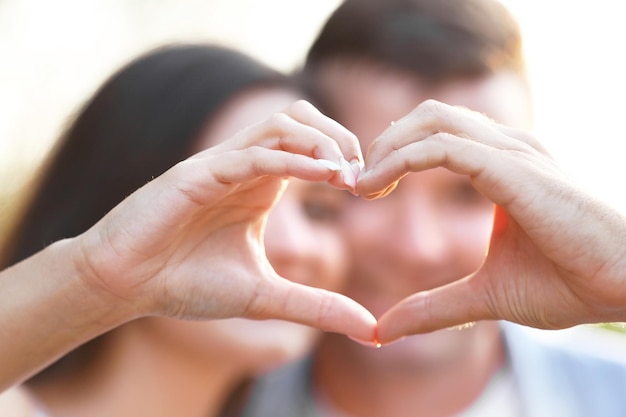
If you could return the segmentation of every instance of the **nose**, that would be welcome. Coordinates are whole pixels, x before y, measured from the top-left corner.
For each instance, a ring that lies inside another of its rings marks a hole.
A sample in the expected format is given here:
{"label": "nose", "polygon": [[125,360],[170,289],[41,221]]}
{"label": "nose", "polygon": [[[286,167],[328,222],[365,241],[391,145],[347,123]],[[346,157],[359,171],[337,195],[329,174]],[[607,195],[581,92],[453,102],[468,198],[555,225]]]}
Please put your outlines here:
{"label": "nose", "polygon": [[446,261],[446,256],[448,248],[448,244],[442,217],[437,208],[427,197],[418,193],[402,193],[396,197],[397,201],[389,215],[390,240],[389,247],[400,260],[422,265],[429,264],[435,264]]}

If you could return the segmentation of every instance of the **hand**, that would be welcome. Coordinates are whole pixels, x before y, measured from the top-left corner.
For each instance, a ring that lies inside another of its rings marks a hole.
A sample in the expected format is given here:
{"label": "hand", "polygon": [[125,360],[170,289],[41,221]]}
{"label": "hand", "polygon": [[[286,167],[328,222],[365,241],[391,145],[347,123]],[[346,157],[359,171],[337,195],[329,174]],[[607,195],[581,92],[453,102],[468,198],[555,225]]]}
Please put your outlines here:
{"label": "hand", "polygon": [[366,170],[358,179],[357,192],[371,199],[388,195],[404,174],[442,166],[456,173],[468,175],[476,189],[496,204],[493,233],[486,259],[478,271],[451,284],[410,296],[384,314],[378,322],[378,342],[387,343],[406,335],[425,332],[485,319],[503,319],[538,328],[555,329],[582,323],[626,320],[626,218],[585,193],[568,178],[537,140],[526,133],[496,124],[479,114],[428,100],[410,114],[390,127],[371,145],[366,158]]}
{"label": "hand", "polygon": [[266,217],[283,190],[289,176],[311,181],[326,181],[338,188],[353,189],[362,159],[358,142],[352,134],[305,102],[297,102],[280,114],[242,131],[235,136],[178,164],[128,198],[80,238],[80,251],[76,261],[83,273],[85,285],[99,293],[138,308],[137,315],[155,314],[187,319],[209,319],[239,317],[257,319],[278,318],[306,324],[328,331],[340,332],[361,340],[371,340],[376,321],[370,313],[351,299],[331,292],[294,283],[277,275],[265,257],[262,236]]}

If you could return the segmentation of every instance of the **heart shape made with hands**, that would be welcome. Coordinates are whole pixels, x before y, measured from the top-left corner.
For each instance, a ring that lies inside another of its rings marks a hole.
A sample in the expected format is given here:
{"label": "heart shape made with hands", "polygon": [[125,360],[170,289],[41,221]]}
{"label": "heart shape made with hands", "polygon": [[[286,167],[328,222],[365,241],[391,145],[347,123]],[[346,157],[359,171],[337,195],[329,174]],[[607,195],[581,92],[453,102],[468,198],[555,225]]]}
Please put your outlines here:
{"label": "heart shape made with hands", "polygon": [[626,227],[622,215],[591,196],[575,184],[540,142],[528,132],[500,124],[468,109],[427,100],[407,115],[390,126],[367,146],[364,172],[357,174],[354,191],[365,199],[373,200],[389,196],[408,175],[421,174],[433,169],[441,169],[469,178],[474,189],[494,206],[490,216],[491,232],[476,270],[466,269],[467,274],[440,286],[409,295],[378,317],[372,342],[386,344],[410,334],[424,333],[483,320],[506,320],[537,328],[558,329],[584,323],[622,321],[624,316],[615,312],[624,311],[623,250],[626,245]]}
{"label": "heart shape made with hands", "polygon": [[[580,305],[580,297],[587,294],[573,292],[565,279],[571,279],[572,258],[578,259],[578,276],[590,276],[588,263],[580,258],[580,239],[572,225],[596,216],[583,208],[576,188],[540,142],[526,132],[496,123],[478,113],[428,100],[389,127],[367,147],[365,158],[366,171],[359,173],[354,191],[365,199],[373,200],[389,196],[408,175],[421,174],[433,169],[440,169],[469,178],[474,189],[493,205],[490,219],[491,233],[478,260],[482,260],[476,270],[464,269],[467,274],[443,285],[410,295],[379,316],[373,341],[385,344],[409,334],[423,333],[483,320],[503,319],[539,328],[559,328],[573,324],[572,307]],[[566,241],[562,238],[568,233],[574,240]]]}
{"label": "heart shape made with hands", "polygon": [[[407,294],[407,298],[402,300],[379,318],[380,321],[372,322],[373,326],[371,340],[366,340],[350,337],[358,342],[366,345],[379,347],[383,344],[387,344],[410,333],[406,328],[398,328],[395,324],[396,321],[401,320],[407,323],[415,323],[415,317],[425,316],[429,307],[422,302],[424,294]],[[375,200],[383,198],[391,194],[398,185],[401,179],[397,179],[390,184],[384,187],[381,191],[368,195],[366,199],[371,200]],[[506,224],[506,214],[502,211],[498,211],[495,216],[498,227],[493,230],[502,231]],[[436,318],[428,324],[433,328],[427,330],[434,330],[438,328],[451,327],[448,323],[443,324],[439,324]],[[468,320],[463,320],[459,325],[466,323]],[[363,204],[370,204],[364,200]],[[354,189],[351,193],[356,194]],[[459,277],[460,280],[465,277]]]}
{"label": "heart shape made with hands", "polygon": [[[608,259],[604,252],[616,253],[605,236],[613,236],[616,241],[623,242],[622,228],[604,227],[602,235],[574,227],[593,218],[593,222],[606,225],[606,211],[597,204],[587,205],[580,202],[589,202],[577,188],[540,143],[528,133],[498,124],[477,113],[468,110],[430,101],[422,104],[414,111],[388,128],[368,146],[365,161],[366,170],[356,175],[352,191],[370,200],[388,197],[407,176],[437,168],[468,177],[476,191],[496,206],[490,219],[492,226],[484,258],[475,270],[442,286],[410,295],[381,315],[373,325],[371,342],[385,344],[409,334],[423,333],[481,320],[503,319],[542,328],[559,328],[574,324],[573,309],[584,315],[581,298],[590,298],[583,292],[589,277],[595,277],[594,267],[601,268]],[[581,255],[581,242],[593,249],[593,256]],[[577,279],[578,291],[571,289],[571,278]],[[350,188],[350,181],[343,182]]]}

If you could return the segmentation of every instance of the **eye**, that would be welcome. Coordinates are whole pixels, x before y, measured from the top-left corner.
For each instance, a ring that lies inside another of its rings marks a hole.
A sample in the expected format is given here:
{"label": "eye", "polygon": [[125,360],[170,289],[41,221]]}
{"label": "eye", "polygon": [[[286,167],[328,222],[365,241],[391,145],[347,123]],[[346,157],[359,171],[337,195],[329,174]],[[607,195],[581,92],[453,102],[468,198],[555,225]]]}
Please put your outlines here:
{"label": "eye", "polygon": [[324,183],[308,182],[292,179],[287,190],[294,196],[294,202],[306,219],[313,223],[324,225],[335,225],[339,220],[343,214],[349,193],[335,189]]}
{"label": "eye", "polygon": [[302,203],[302,208],[306,216],[313,221],[317,222],[334,223],[338,221],[341,215],[341,205],[334,201],[329,201],[329,199],[319,198],[307,198]]}
{"label": "eye", "polygon": [[471,180],[467,177],[457,176],[457,178],[447,180],[439,183],[439,197],[440,203],[451,207],[462,208],[464,209],[474,207],[478,207],[486,204],[490,204],[489,200],[476,190],[472,184]]}
{"label": "eye", "polygon": [[456,182],[453,186],[449,187],[447,194],[447,198],[449,201],[459,205],[477,205],[489,202],[481,193],[477,191],[468,178]]}

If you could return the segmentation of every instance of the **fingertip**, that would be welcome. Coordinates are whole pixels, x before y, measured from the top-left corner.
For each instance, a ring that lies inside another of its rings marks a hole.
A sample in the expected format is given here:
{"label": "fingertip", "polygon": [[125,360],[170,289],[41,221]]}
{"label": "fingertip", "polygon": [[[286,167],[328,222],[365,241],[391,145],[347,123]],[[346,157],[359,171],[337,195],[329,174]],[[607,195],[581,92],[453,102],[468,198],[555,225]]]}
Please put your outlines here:
{"label": "fingertip", "polygon": [[383,346],[398,341],[403,337],[415,334],[421,334],[449,328],[465,328],[470,323],[487,317],[482,313],[485,307],[480,298],[472,294],[466,278],[443,287],[415,294],[403,300],[381,316],[378,322],[378,340]]}
{"label": "fingertip", "polygon": [[414,333],[414,329],[410,325],[415,323],[410,323],[405,319],[397,319],[394,317],[398,315],[398,307],[396,306],[384,314],[378,321],[376,330],[375,343],[380,346],[386,346],[394,343],[400,340],[406,336]]}
{"label": "fingertip", "polygon": [[323,289],[311,287],[284,280],[281,291],[274,291],[274,299],[278,297],[282,298],[282,303],[276,303],[269,299],[267,301],[269,305],[265,304],[266,313],[273,318],[285,319],[314,327],[324,331],[344,334],[353,339],[367,342],[373,340],[373,330],[376,324],[376,319],[370,312],[361,305],[350,298],[338,293]]}
{"label": "fingertip", "polygon": [[375,342],[372,340],[364,340],[348,335],[347,337],[357,343],[364,346],[374,348],[379,348],[380,344]]}
{"label": "fingertip", "polygon": [[397,185],[397,181],[392,184],[383,189],[383,190],[375,192],[367,193],[364,194],[361,189],[357,186],[354,190],[361,195],[364,199],[369,200],[373,200],[385,197],[388,195],[395,189]]}
{"label": "fingertip", "polygon": [[351,159],[350,162],[351,167],[355,177],[358,180],[359,177],[364,168],[364,164],[361,159],[355,157],[355,158]]}
{"label": "fingertip", "polygon": [[318,164],[331,171],[336,172],[341,172],[342,168],[336,163],[329,160],[323,159],[315,159],[315,160]]}
{"label": "fingertip", "polygon": [[344,184],[350,189],[356,189],[356,180],[357,176],[355,175],[355,171],[353,170],[353,166],[347,161],[343,158],[341,158],[340,163]]}
{"label": "fingertip", "polygon": [[[337,294],[337,295],[345,300],[341,302],[348,307],[348,317],[343,323],[347,326],[344,333],[351,339],[361,344],[368,346],[375,346],[375,338],[377,323],[376,318],[363,306],[350,298]],[[351,315],[352,319],[349,318]]]}
{"label": "fingertip", "polygon": [[378,340],[378,323],[376,319],[371,315],[370,315],[373,320],[371,322],[372,327],[370,333],[367,338],[363,338],[350,335],[347,335],[349,339],[350,339],[361,345],[373,348],[380,348],[381,344]]}

